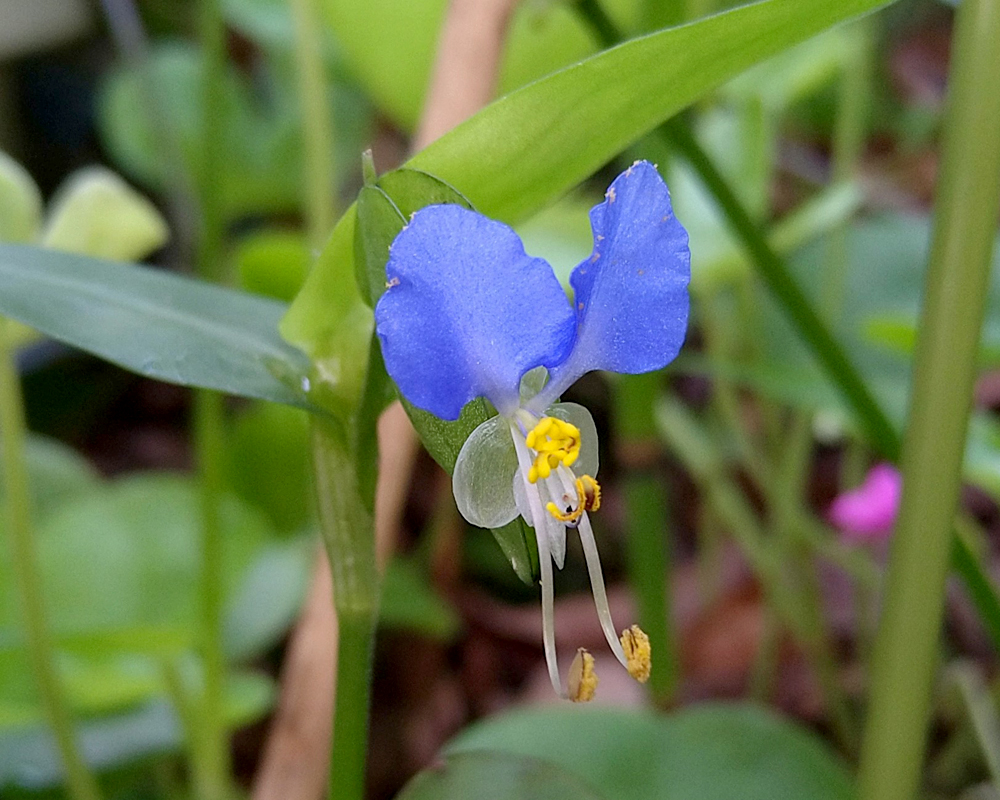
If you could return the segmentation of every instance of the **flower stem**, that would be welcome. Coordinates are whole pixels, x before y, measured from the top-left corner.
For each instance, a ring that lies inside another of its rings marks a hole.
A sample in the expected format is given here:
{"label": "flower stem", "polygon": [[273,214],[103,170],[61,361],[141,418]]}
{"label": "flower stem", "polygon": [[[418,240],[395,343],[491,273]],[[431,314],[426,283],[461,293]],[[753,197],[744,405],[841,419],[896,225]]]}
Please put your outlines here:
{"label": "flower stem", "polygon": [[872,695],[859,774],[860,800],[908,800],[917,792],[930,707],[931,687],[938,658],[939,638],[953,521],[961,482],[961,466],[976,369],[975,359],[981,327],[1000,197],[1000,94],[994,90],[1000,78],[1000,2],[996,0],[965,0],[957,11],[941,177],[936,205],[934,230],[914,366],[913,390],[902,464],[904,490],[890,558],[884,609],[875,646],[872,674]]}
{"label": "flower stem", "polygon": [[5,520],[16,586],[19,596],[30,661],[43,711],[56,742],[65,771],[67,787],[72,800],[98,800],[101,795],[97,782],[89,770],[78,748],[70,714],[58,678],[52,639],[46,622],[42,587],[31,521],[31,505],[24,451],[26,427],[21,387],[8,332],[10,325],[6,319],[0,317],[0,451],[0,473],[3,479]]}
{"label": "flower stem", "polygon": [[219,506],[224,487],[223,466],[224,440],[222,426],[223,396],[217,392],[199,391],[194,396],[194,439],[200,479],[201,535],[200,616],[200,644],[204,673],[204,681],[200,715],[200,749],[196,781],[199,785],[199,795],[209,800],[223,800],[229,793],[230,761],[228,739],[224,718],[223,697],[226,670],[225,657],[222,647],[223,604],[222,585],[222,536]]}
{"label": "flower stem", "polygon": [[343,432],[331,421],[314,415],[312,439],[316,489],[321,530],[331,568],[338,625],[337,682],[331,760],[330,800],[363,800],[364,796],[370,691],[370,676],[378,603],[379,577],[376,565],[373,520],[359,491],[354,458]]}
{"label": "flower stem", "polygon": [[290,0],[295,30],[295,56],[297,69],[299,101],[303,120],[305,210],[309,245],[319,250],[334,225],[334,189],[333,128],[330,116],[327,86],[322,50],[322,25],[319,18],[316,0]]}
{"label": "flower stem", "polygon": [[621,463],[629,470],[624,482],[627,526],[626,537],[630,583],[637,600],[639,624],[649,637],[655,660],[649,683],[651,693],[657,705],[668,706],[676,688],[679,672],[676,637],[672,623],[669,580],[670,570],[670,539],[664,486],[656,473],[656,431],[653,408],[660,389],[662,376],[659,372],[644,375],[624,376],[615,385],[615,422]]}

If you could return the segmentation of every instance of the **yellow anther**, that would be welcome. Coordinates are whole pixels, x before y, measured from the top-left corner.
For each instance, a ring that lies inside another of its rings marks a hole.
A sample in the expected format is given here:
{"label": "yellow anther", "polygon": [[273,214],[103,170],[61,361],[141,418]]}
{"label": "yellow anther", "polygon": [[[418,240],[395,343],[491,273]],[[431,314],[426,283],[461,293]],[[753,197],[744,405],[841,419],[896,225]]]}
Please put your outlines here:
{"label": "yellow anther", "polygon": [[598,683],[598,677],[594,668],[594,658],[585,648],[579,648],[569,670],[568,677],[568,698],[574,702],[588,702],[592,700],[595,694]]}
{"label": "yellow anther", "polygon": [[582,504],[577,503],[575,507],[569,506],[564,514],[553,501],[546,504],[546,509],[552,517],[561,522],[568,524],[575,523],[582,515],[585,509]]}
{"label": "yellow anther", "polygon": [[576,484],[577,491],[580,498],[582,507],[587,511],[596,511],[600,508],[601,500],[601,488],[598,482],[592,477],[588,475],[584,475],[577,479]]}
{"label": "yellow anther", "polygon": [[536,442],[539,441],[547,434],[556,418],[546,417],[541,419],[538,423],[528,434],[526,438],[526,443],[529,448],[537,449]]}
{"label": "yellow anther", "polygon": [[578,459],[580,448],[580,433],[579,428],[563,420],[553,417],[543,417],[527,435],[525,440],[528,447],[536,451],[536,456],[528,477],[529,481],[535,483],[539,477],[543,479],[548,478],[552,470],[557,468],[560,463],[569,467]]}
{"label": "yellow anther", "polygon": [[640,683],[644,683],[648,680],[651,670],[651,645],[648,637],[637,625],[633,625],[628,629],[623,631],[620,640],[626,657],[628,673]]}
{"label": "yellow anther", "polygon": [[568,495],[563,495],[566,502],[565,512],[553,502],[547,503],[546,509],[555,519],[573,527],[585,511],[595,511],[599,509],[601,498],[601,489],[597,481],[589,475],[585,475],[575,480],[575,485],[577,497],[575,503],[570,503]]}

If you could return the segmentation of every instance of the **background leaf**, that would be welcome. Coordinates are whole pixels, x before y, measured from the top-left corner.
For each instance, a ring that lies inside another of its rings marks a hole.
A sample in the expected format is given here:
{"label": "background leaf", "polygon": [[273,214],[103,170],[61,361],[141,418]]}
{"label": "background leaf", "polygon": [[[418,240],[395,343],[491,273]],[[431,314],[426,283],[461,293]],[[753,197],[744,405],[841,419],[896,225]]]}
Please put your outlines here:
{"label": "background leaf", "polygon": [[[197,48],[177,41],[153,47],[142,69],[128,66],[115,71],[103,86],[98,119],[103,139],[116,163],[136,179],[160,191],[184,182],[193,185],[201,163],[201,91],[203,59]],[[293,210],[299,205],[301,172],[300,135],[293,103],[284,92],[275,92],[270,105],[256,102],[247,83],[232,68],[223,76],[223,105],[215,111],[225,117],[225,143],[222,152],[220,200],[228,217],[246,213]]]}
{"label": "background leaf", "polygon": [[583,781],[553,765],[528,756],[489,752],[469,752],[448,757],[443,766],[424,771],[411,781],[398,796],[397,800],[504,800],[599,800],[609,796],[596,794]]}
{"label": "background leaf", "polygon": [[686,25],[635,39],[558,72],[499,99],[413,157],[407,165],[428,171],[459,189],[485,215],[508,221],[521,219],[547,205],[652,128],[739,72],[837,23],[885,4],[884,0],[846,0],[837,4],[822,0],[763,0]]}
{"label": "background leaf", "polygon": [[471,727],[445,748],[448,756],[485,750],[530,756],[553,764],[586,782],[607,798],[635,800],[844,800],[855,797],[850,776],[842,763],[817,737],[761,708],[748,705],[706,705],[666,715],[597,708],[561,707],[514,712]]}
{"label": "background leaf", "polygon": [[52,202],[41,241],[43,247],[107,259],[127,261],[140,259],[163,246],[168,238],[167,224],[154,205],[114,173],[104,167],[91,167],[76,171],[60,188]]}
{"label": "background leaf", "polygon": [[276,328],[285,307],[277,302],[161,271],[17,245],[0,245],[0,313],[134,372],[169,382],[311,408],[302,385],[309,369],[307,358],[281,339]]}
{"label": "background leaf", "polygon": [[404,629],[447,642],[453,640],[462,625],[456,609],[434,591],[425,570],[412,558],[396,557],[390,561],[383,576],[379,608],[379,625],[389,628]]}
{"label": "background leaf", "polygon": [[[164,661],[189,657],[199,636],[198,585],[200,554],[200,492],[192,477],[166,474],[142,474],[107,483],[96,482],[38,516],[37,537],[40,573],[46,592],[47,617],[57,645],[59,671],[74,712],[85,715],[121,711],[167,692],[162,671]],[[224,547],[225,639],[228,657],[233,661],[253,656],[278,641],[299,608],[313,559],[313,542],[279,540],[263,515],[230,495],[220,506]],[[21,727],[42,720],[31,667],[19,625],[19,609],[10,574],[9,554],[0,548],[0,727]],[[260,713],[263,695],[257,681],[249,695],[254,702],[239,701],[236,718]]]}
{"label": "background leaf", "polygon": [[16,161],[0,150],[0,242],[10,242],[19,243],[32,241],[40,228],[42,213],[42,200],[40,190],[28,172]]}

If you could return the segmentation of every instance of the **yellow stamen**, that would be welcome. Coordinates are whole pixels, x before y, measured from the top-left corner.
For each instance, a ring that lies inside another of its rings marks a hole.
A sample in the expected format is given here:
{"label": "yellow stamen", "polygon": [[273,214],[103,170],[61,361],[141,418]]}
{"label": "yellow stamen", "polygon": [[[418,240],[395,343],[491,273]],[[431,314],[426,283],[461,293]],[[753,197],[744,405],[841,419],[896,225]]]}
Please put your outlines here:
{"label": "yellow stamen", "polygon": [[582,507],[587,511],[596,511],[600,508],[601,500],[601,488],[598,482],[592,477],[588,475],[584,475],[577,479],[576,484],[577,491],[580,498]]}
{"label": "yellow stamen", "polygon": [[626,656],[628,673],[640,683],[644,683],[648,680],[651,670],[651,646],[648,636],[637,625],[633,625],[628,629],[623,631],[620,640]]}
{"label": "yellow stamen", "polygon": [[574,702],[588,702],[592,700],[595,694],[598,683],[598,677],[594,668],[594,658],[585,648],[579,648],[568,673],[568,698]]}
{"label": "yellow stamen", "polygon": [[[600,508],[601,493],[600,484],[588,474],[576,479],[575,484],[577,495],[576,502],[563,511],[553,502],[547,503],[546,510],[558,521],[569,524],[574,523],[580,518],[585,511],[596,511]],[[563,497],[568,501],[568,496]]]}
{"label": "yellow stamen", "polygon": [[534,483],[539,477],[543,479],[548,478],[552,470],[563,464],[569,467],[578,459],[580,448],[580,433],[579,428],[563,420],[553,417],[543,417],[526,436],[526,445],[537,452],[533,466],[528,475],[529,482]]}

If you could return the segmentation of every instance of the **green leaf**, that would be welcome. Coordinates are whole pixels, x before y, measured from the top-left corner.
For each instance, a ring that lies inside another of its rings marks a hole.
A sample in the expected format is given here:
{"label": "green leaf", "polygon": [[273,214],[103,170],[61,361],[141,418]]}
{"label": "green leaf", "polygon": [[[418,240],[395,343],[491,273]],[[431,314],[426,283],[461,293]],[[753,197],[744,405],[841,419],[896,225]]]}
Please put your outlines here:
{"label": "green leaf", "polygon": [[226,680],[224,702],[224,717],[227,725],[232,729],[239,728],[258,720],[273,706],[277,693],[274,681],[266,675],[256,672],[239,672],[229,676]]}
{"label": "green leaf", "polygon": [[[651,129],[741,71],[837,23],[879,7],[885,0],[849,0],[835,4],[825,0],[764,0],[687,25],[632,40],[551,75],[501,98],[411,158],[406,167],[426,171],[460,192],[483,214],[512,223],[527,218],[558,198]],[[312,356],[328,345],[330,330],[328,303],[344,290],[353,265],[347,250],[356,217],[356,207],[350,208],[341,222],[339,257],[316,267],[282,324],[282,334]],[[372,27],[370,15],[379,13],[365,4],[360,24]],[[398,63],[410,64],[403,49],[392,52]],[[390,3],[396,17],[391,25],[400,25],[399,4]],[[401,26],[405,37],[413,29]]]}
{"label": "green leaf", "polygon": [[277,326],[285,307],[280,303],[161,271],[17,245],[0,245],[0,313],[139,374],[178,384],[212,389],[313,409],[302,387],[310,366],[305,357],[278,336]]}
{"label": "green leaf", "polygon": [[[199,565],[200,497],[196,483],[186,476],[151,473],[129,477],[106,484],[68,500],[40,519],[37,531],[37,545],[50,625],[56,635],[142,626],[197,626],[197,586]],[[221,523],[223,527],[225,594],[231,596],[255,557],[275,537],[263,516],[230,496],[221,506]],[[16,604],[10,580],[0,583],[0,621],[17,619]]]}
{"label": "green leaf", "polygon": [[373,334],[370,344],[364,390],[354,422],[353,443],[359,493],[369,511],[373,513],[378,480],[379,460],[378,420],[383,411],[397,398],[395,387],[386,373],[378,339]]}
{"label": "green leaf", "polygon": [[309,456],[309,417],[301,409],[270,403],[254,403],[232,418],[227,438],[226,457],[230,488],[245,502],[258,508],[268,515],[277,531],[283,534],[296,534],[313,523],[315,516]]}
{"label": "green leaf", "polygon": [[[106,771],[145,759],[179,751],[183,743],[181,730],[175,712],[165,700],[156,699],[128,712],[80,721],[76,726],[81,748],[94,771]],[[50,732],[41,724],[18,730],[0,730],[0,794],[13,787],[24,787],[33,798],[40,790],[56,788],[62,784],[64,771]],[[273,705],[276,689],[273,680],[259,673],[239,672],[228,678],[225,685],[224,712],[226,723],[232,730],[257,720]],[[3,729],[3,709],[0,705],[0,729]]]}
{"label": "green leaf", "polygon": [[[98,119],[103,141],[117,165],[140,181],[162,190],[185,180],[196,185],[201,162],[201,87],[203,66],[202,53],[189,45],[172,42],[155,46],[141,66],[121,68],[113,72],[101,90]],[[227,216],[297,209],[301,195],[301,140],[293,92],[274,91],[267,106],[255,102],[248,82],[233,69],[228,69],[223,79],[223,104],[213,111],[225,119],[224,161],[221,167],[221,201]]]}
{"label": "green leaf", "polygon": [[140,260],[165,244],[168,238],[167,224],[154,205],[112,172],[102,167],[91,167],[77,171],[67,179],[58,191],[51,205],[41,243],[46,248],[118,261]]}
{"label": "green leaf", "polygon": [[385,289],[386,277],[385,269],[390,245],[406,223],[406,219],[384,190],[375,185],[362,187],[356,202],[358,220],[355,230],[355,252],[356,280],[363,300],[372,309]]}
{"label": "green leaf", "polygon": [[[82,715],[116,712],[167,692],[162,671],[163,659],[190,655],[199,637],[200,491],[190,477],[148,474],[99,485],[64,502],[40,518],[37,533],[41,579],[46,588],[47,617],[57,645],[60,672],[72,709]],[[250,658],[273,644],[289,626],[299,607],[313,559],[314,547],[301,541],[279,544],[260,513],[228,496],[220,506],[223,541],[223,591],[226,602],[225,643],[229,659]],[[19,610],[10,575],[9,555],[0,550],[0,727],[22,727],[42,720],[31,665],[19,625]],[[249,702],[245,697],[235,704],[234,718],[243,721],[264,707],[258,679]]]}
{"label": "green leaf", "polygon": [[313,267],[305,286],[280,323],[280,331],[286,339],[306,350],[314,365],[309,381],[312,402],[336,415],[342,421],[351,419],[358,409],[364,388],[369,346],[373,328],[373,315],[361,297],[355,274],[355,228],[357,220],[356,206],[352,205],[337,223],[327,243]]}
{"label": "green leaf", "polygon": [[504,96],[414,156],[406,165],[425,170],[458,188],[484,214],[510,222],[522,219],[547,205],[651,129],[741,71],[836,24],[885,4],[884,0],[846,0],[837,4],[824,0],[764,0],[685,25],[626,42]]}
{"label": "green leaf", "polygon": [[725,97],[742,100],[751,99],[761,102],[770,113],[780,113],[796,102],[812,95],[838,77],[845,64],[849,62],[860,45],[860,39],[851,28],[841,27],[830,31],[807,42],[790,49],[748,71],[728,84],[723,91]]}
{"label": "green leaf", "polygon": [[[917,335],[917,317],[898,314],[885,314],[871,317],[864,326],[863,335],[870,342],[902,357],[911,358],[915,350]],[[994,369],[1000,366],[1000,341],[993,339],[988,341],[984,338],[980,345],[977,363],[980,369]]]}
{"label": "green leaf", "polygon": [[236,247],[235,261],[241,287],[250,292],[290,302],[300,290],[312,263],[312,255],[303,233],[284,230],[265,230],[243,238]]}
{"label": "green leaf", "polygon": [[[25,452],[33,507],[36,511],[49,510],[65,500],[94,488],[100,483],[98,473],[89,461],[70,447],[55,439],[33,434],[27,438]],[[4,484],[0,479],[0,504],[4,498]]]}
{"label": "green leaf", "polygon": [[601,800],[612,796],[595,793],[582,781],[554,765],[528,756],[489,752],[469,752],[447,757],[443,765],[434,767],[419,774],[397,795],[397,800],[505,800]]}
{"label": "green leaf", "polygon": [[300,609],[316,557],[315,541],[312,536],[303,540],[271,545],[259,553],[239,584],[227,605],[223,635],[225,650],[228,656],[237,661],[244,661],[275,645],[289,629]]}
{"label": "green leaf", "polygon": [[471,727],[445,748],[449,756],[485,750],[528,756],[546,761],[585,781],[605,797],[639,800],[768,800],[775,798],[808,798],[812,800],[850,800],[854,795],[851,777],[844,765],[816,736],[757,706],[735,705],[706,705],[666,715],[610,709],[565,707],[515,712]]}
{"label": "green leaf", "polygon": [[423,568],[414,559],[398,557],[390,560],[383,577],[379,607],[379,624],[384,627],[410,630],[422,635],[447,642],[454,639],[461,625],[459,617],[454,608],[434,591]]}
{"label": "green leaf", "polygon": [[17,162],[5,153],[0,150],[0,242],[26,243],[33,241],[40,227],[42,212],[42,200],[40,191],[28,172]]}
{"label": "green leaf", "polygon": [[[180,730],[175,716],[166,702],[156,701],[128,713],[83,722],[77,727],[81,748],[87,755],[91,767],[98,770],[107,769],[144,757],[180,750],[181,742]],[[42,725],[18,731],[0,733],[0,790],[20,786],[36,791],[40,789],[59,786],[63,779],[63,768],[50,733]]]}

